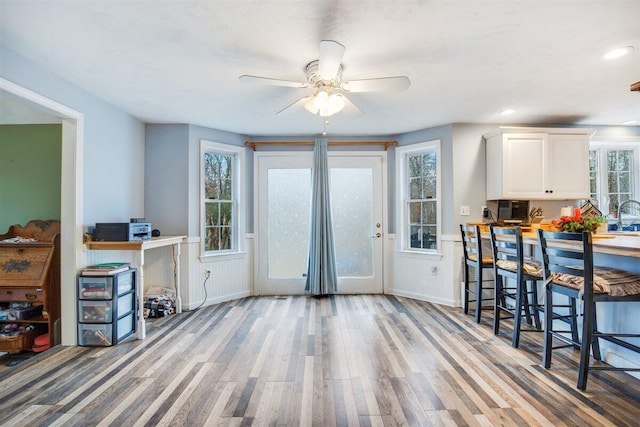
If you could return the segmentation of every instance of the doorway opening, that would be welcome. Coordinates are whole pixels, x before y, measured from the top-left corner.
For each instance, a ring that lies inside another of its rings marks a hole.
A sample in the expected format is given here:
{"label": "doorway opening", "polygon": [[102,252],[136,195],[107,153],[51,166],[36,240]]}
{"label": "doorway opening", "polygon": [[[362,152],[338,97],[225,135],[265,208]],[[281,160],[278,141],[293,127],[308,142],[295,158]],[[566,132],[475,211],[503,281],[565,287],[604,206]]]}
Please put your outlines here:
{"label": "doorway opening", "polygon": [[14,100],[32,108],[36,112],[47,114],[59,118],[62,126],[61,187],[61,233],[60,238],[61,258],[61,345],[76,345],[76,315],[75,292],[75,274],[79,267],[81,253],[78,249],[82,243],[82,159],[84,116],[78,112],[19,85],[0,77],[0,97],[9,102]]}

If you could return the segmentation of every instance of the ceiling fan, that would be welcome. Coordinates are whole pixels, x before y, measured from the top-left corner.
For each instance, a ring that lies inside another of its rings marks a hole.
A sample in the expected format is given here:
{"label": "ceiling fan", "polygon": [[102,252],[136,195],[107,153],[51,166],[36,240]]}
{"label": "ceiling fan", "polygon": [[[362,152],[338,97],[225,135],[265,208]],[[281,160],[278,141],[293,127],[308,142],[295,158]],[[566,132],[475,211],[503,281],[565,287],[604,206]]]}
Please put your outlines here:
{"label": "ceiling fan", "polygon": [[350,110],[360,114],[364,113],[343,94],[352,93],[394,91],[405,91],[410,85],[410,79],[405,76],[385,77],[346,81],[342,80],[343,65],[341,64],[345,50],[344,45],[332,40],[321,40],[319,59],[310,62],[305,66],[306,82],[297,82],[272,78],[249,75],[242,75],[238,78],[243,82],[297,88],[314,88],[314,93],[299,99],[276,113],[280,114],[292,111],[303,105],[310,112],[324,117],[339,113],[345,106],[350,105]]}

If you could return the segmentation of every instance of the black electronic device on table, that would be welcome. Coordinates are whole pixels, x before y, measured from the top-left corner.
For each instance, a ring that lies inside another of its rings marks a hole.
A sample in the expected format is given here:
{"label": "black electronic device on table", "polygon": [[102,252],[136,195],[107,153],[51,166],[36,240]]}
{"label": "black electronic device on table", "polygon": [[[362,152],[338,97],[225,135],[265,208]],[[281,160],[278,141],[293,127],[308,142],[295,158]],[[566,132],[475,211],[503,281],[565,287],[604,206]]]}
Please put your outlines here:
{"label": "black electronic device on table", "polygon": [[136,222],[134,223],[96,223],[93,235],[93,241],[139,241],[151,239],[151,223],[146,223]]}
{"label": "black electronic device on table", "polygon": [[529,206],[530,204],[528,200],[498,200],[498,208],[497,221],[499,224],[528,225],[529,219]]}

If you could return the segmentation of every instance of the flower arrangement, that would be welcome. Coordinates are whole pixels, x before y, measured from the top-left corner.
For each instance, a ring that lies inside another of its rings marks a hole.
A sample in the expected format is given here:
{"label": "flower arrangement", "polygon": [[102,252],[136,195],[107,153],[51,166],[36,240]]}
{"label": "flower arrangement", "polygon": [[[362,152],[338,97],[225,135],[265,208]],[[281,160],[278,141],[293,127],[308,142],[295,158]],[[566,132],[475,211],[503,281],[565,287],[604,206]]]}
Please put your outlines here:
{"label": "flower arrangement", "polygon": [[604,216],[589,216],[583,217],[567,216],[563,216],[558,219],[551,221],[551,225],[560,231],[567,232],[581,232],[586,231],[595,232],[600,225],[607,222],[607,218]]}

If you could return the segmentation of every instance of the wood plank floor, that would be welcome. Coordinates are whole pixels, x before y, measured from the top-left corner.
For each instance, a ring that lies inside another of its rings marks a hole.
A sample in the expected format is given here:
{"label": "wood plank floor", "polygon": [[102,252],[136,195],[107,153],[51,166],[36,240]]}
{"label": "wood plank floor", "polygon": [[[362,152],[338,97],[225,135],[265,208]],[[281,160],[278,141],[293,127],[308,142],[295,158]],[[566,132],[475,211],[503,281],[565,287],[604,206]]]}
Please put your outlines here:
{"label": "wood plank floor", "polygon": [[513,349],[507,336],[494,336],[488,323],[477,325],[460,310],[398,297],[379,295],[375,296],[295,297],[263,297],[247,298],[149,322],[146,340],[131,340],[109,348],[58,347],[10,369],[0,371],[0,425],[41,426],[184,426],[223,425],[330,426],[463,425],[619,426],[640,424],[640,380],[619,372],[595,372],[590,376],[587,393],[575,389],[577,352],[567,349],[559,350],[550,371],[541,367],[541,334],[525,334],[521,349]]}

